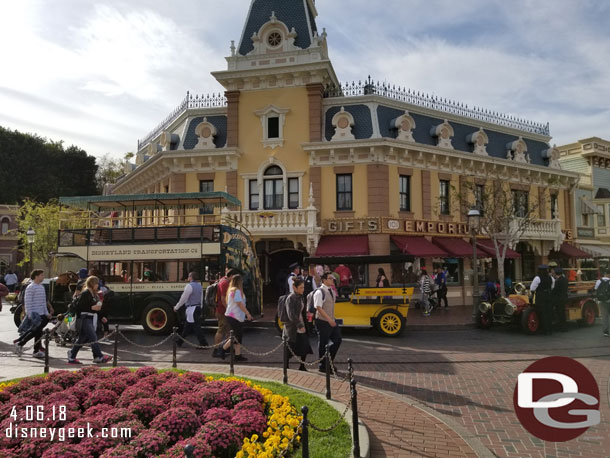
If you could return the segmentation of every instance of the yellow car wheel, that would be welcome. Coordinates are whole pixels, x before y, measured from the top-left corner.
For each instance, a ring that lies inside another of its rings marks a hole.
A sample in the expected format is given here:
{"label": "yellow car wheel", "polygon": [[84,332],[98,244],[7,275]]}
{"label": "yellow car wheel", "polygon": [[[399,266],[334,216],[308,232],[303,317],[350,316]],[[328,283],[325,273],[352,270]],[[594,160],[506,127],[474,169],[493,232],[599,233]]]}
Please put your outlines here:
{"label": "yellow car wheel", "polygon": [[377,329],[382,335],[392,337],[399,336],[404,330],[405,325],[405,321],[401,314],[394,310],[383,310],[379,315],[376,322],[377,326],[376,325]]}

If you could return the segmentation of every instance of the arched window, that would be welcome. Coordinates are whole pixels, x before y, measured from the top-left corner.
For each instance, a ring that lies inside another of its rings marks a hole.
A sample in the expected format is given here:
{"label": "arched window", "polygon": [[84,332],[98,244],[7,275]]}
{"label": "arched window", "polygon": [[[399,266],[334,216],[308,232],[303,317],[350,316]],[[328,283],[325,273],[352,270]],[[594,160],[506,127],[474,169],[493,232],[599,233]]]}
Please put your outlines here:
{"label": "arched window", "polygon": [[7,218],[3,218],[0,224],[0,235],[5,235],[8,233],[9,229],[9,219]]}
{"label": "arched window", "polygon": [[264,209],[282,209],[283,205],[283,196],[284,192],[283,187],[283,173],[280,167],[273,165],[264,170]]}

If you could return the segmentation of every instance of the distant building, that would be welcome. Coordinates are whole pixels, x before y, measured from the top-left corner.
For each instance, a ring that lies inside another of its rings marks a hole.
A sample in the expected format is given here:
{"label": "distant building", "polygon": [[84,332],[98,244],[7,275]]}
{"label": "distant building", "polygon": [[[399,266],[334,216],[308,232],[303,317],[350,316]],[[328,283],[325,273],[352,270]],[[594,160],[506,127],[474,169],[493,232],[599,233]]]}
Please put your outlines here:
{"label": "distant building", "polygon": [[18,250],[19,241],[18,240],[18,213],[19,207],[16,205],[4,205],[0,204],[0,273],[4,273],[8,270],[17,271],[17,264],[21,259],[21,255]]}
{"label": "distant building", "polygon": [[579,140],[574,143],[558,147],[560,154],[560,162],[563,169],[580,173],[580,178],[577,188],[574,192],[575,223],[576,227],[574,237],[579,247],[591,254],[591,260],[582,265],[585,270],[595,269],[599,266],[609,266],[610,258],[610,141],[595,137]]}

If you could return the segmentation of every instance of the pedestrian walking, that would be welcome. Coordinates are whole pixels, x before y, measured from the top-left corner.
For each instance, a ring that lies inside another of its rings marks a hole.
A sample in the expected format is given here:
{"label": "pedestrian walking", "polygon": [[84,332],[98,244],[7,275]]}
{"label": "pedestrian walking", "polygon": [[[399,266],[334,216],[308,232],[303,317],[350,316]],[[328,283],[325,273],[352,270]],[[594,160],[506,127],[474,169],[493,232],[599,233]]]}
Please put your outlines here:
{"label": "pedestrian walking", "polygon": [[76,314],[77,318],[76,327],[78,337],[74,345],[68,352],[68,364],[82,364],[76,357],[83,344],[90,343],[93,356],[93,362],[98,364],[103,363],[107,363],[113,359],[108,355],[103,355],[97,340],[96,328],[97,324],[97,314],[102,308],[102,302],[98,294],[99,288],[99,279],[94,276],[90,276],[86,280],[82,291],[78,298],[76,306]]}
{"label": "pedestrian walking", "polygon": [[2,283],[0,283],[0,313],[2,310],[2,298],[8,295],[9,293],[8,287]]}
{"label": "pedestrian walking", "polygon": [[555,309],[555,313],[557,317],[557,327],[560,332],[567,332],[566,312],[565,308],[568,300],[568,281],[564,275],[561,267],[554,267],[552,274],[555,280],[551,293],[551,302]]}
{"label": "pedestrian walking", "polygon": [[447,278],[446,273],[440,265],[437,270],[437,274],[435,278],[435,283],[437,286],[437,295],[439,308],[441,306],[441,302],[444,300],[445,305],[446,309],[448,307],[447,292]]}
{"label": "pedestrian walking", "polygon": [[181,317],[179,336],[176,337],[176,343],[178,347],[181,347],[185,339],[189,334],[194,333],[198,340],[200,346],[207,346],[208,344],[203,332],[202,325],[203,288],[200,282],[199,272],[193,271],[188,274],[188,282],[178,302],[174,307],[174,311],[178,312],[184,305],[185,310]]}
{"label": "pedestrian walking", "polygon": [[217,298],[215,311],[215,315],[218,322],[218,326],[217,331],[214,337],[214,343],[217,347],[213,350],[212,357],[222,357],[222,351],[219,344],[227,340],[229,336],[230,327],[225,316],[227,305],[226,300],[231,278],[239,273],[236,269],[228,269],[227,267],[225,276],[220,279],[217,286]]}
{"label": "pedestrian walking", "polygon": [[18,278],[16,274],[11,271],[13,270],[8,270],[4,277],[4,280],[9,292],[14,292],[17,284],[18,284]]}
{"label": "pedestrian walking", "polygon": [[33,338],[35,339],[33,351],[33,356],[37,358],[44,358],[43,348],[41,343],[43,330],[50,320],[53,313],[53,308],[47,300],[44,286],[41,284],[44,279],[44,271],[39,269],[34,269],[30,276],[31,281],[24,293],[24,304],[26,317],[19,328],[20,337],[14,341],[16,354],[22,354],[23,347],[27,342]]}
{"label": "pedestrian walking", "polygon": [[[321,277],[322,283],[321,287],[316,290],[313,297],[316,314],[316,327],[319,335],[318,350],[319,358],[323,358],[326,350],[326,346],[330,341],[330,357],[333,362],[342,342],[341,332],[336,322],[334,313],[336,296],[332,288],[334,284],[334,280],[331,272],[326,272]],[[319,368],[320,372],[326,372],[326,368],[327,360],[320,361]]]}
{"label": "pedestrian walking", "polygon": [[[247,309],[245,295],[243,291],[243,279],[241,275],[237,274],[231,278],[226,298],[227,308],[225,314],[226,318],[231,330],[233,330],[234,336],[237,341],[234,346],[235,356],[235,361],[247,361],[247,358],[241,355],[241,346],[243,339],[244,324],[245,320],[252,320],[252,316]],[[230,339],[222,347],[221,358],[225,358],[227,352],[230,348]]]}
{"label": "pedestrian walking", "polygon": [[419,283],[421,294],[421,300],[424,307],[424,316],[430,316],[431,312],[430,300],[429,300],[431,293],[431,282],[426,270],[421,268]]}
{"label": "pedestrian walking", "polygon": [[530,286],[530,290],[534,295],[534,305],[539,317],[540,317],[543,332],[548,335],[552,334],[552,306],[551,299],[552,281],[548,271],[548,265],[540,265],[538,268],[538,274],[533,280]]}
{"label": "pedestrian walking", "polygon": [[287,283],[286,294],[290,294],[293,290],[293,284],[294,280],[300,277],[301,269],[299,264],[298,263],[294,263],[289,266],[290,272],[287,279]]}
{"label": "pedestrian walking", "polygon": [[601,278],[596,281],[595,288],[596,295],[602,314],[603,336],[610,337],[609,319],[610,311],[610,277],[608,277],[608,270],[604,268],[600,269]]}
{"label": "pedestrian walking", "polygon": [[[299,371],[307,371],[304,363],[308,354],[313,354],[309,341],[303,317],[303,311],[305,307],[304,301],[305,283],[303,279],[296,279],[293,283],[293,292],[286,298],[285,302],[286,312],[285,317],[288,319],[284,322],[283,335],[287,340],[293,353],[300,358]],[[293,354],[289,352],[286,356],[288,360],[286,361],[286,365]]]}
{"label": "pedestrian walking", "polygon": [[[311,264],[313,265],[309,265],[308,272],[304,280],[304,286],[303,301],[306,305],[306,299],[309,294],[317,289],[321,284],[321,275],[319,275],[315,265]],[[315,328],[313,322],[313,314],[311,313],[304,306],[303,313],[303,317],[308,336],[315,336]]]}

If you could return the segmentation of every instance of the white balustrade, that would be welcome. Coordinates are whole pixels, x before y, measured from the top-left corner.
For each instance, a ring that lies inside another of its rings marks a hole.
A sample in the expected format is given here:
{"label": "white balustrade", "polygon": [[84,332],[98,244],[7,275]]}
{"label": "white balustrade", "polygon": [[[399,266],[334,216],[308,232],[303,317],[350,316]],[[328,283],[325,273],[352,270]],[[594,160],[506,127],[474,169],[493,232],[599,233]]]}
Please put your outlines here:
{"label": "white balustrade", "polygon": [[[314,225],[316,220],[315,216],[316,212],[315,208],[311,209],[262,210],[252,211],[242,211],[240,216],[240,212],[236,211],[230,211],[226,212],[229,217],[238,221],[253,235],[282,234],[307,234],[308,230],[308,223],[313,221]],[[313,218],[308,214],[313,212]]]}
{"label": "white balustrade", "polygon": [[[552,220],[535,220],[531,221],[521,236],[521,239],[546,240],[557,240],[561,238],[561,221],[556,219]],[[516,226],[520,222],[516,220],[512,223]]]}

